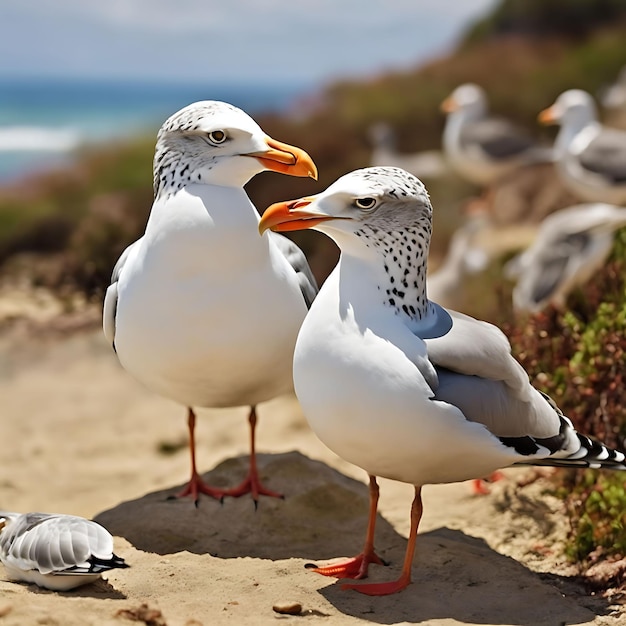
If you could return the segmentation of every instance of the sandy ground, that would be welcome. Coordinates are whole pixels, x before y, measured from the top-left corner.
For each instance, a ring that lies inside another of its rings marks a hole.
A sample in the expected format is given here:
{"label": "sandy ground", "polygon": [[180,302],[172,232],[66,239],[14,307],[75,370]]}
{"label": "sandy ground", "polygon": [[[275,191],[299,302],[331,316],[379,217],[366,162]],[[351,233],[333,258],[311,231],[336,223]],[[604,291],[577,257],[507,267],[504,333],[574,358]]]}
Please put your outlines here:
{"label": "sandy ground", "polygon": [[[562,624],[625,625],[626,614],[607,600],[585,592],[553,547],[566,524],[555,501],[541,494],[540,481],[520,490],[514,483],[527,469],[507,470],[507,479],[495,484],[489,497],[472,497],[468,484],[425,487],[425,510],[413,572],[414,583],[401,594],[376,599],[341,589],[337,581],[308,572],[304,564],[359,552],[364,535],[367,509],[365,473],[332,455],[310,432],[294,397],[280,398],[259,408],[258,446],[262,473],[269,487],[284,492],[285,501],[263,498],[256,512],[249,497],[219,503],[205,497],[197,510],[189,500],[167,501],[166,496],[182,486],[189,474],[184,409],[144,390],[119,365],[97,328],[58,336],[18,327],[0,335],[0,508],[18,511],[64,512],[97,519],[115,535],[116,550],[132,567],[107,574],[107,579],[63,594],[31,586],[7,582],[0,568],[0,626],[57,625],[128,625],[133,614],[141,623],[172,626],[273,624],[279,621],[313,624],[459,624],[556,626]],[[199,412],[198,461],[212,483],[233,485],[246,470],[247,426],[244,409]],[[371,580],[388,580],[399,575],[409,524],[411,486],[382,480],[376,548],[391,565],[372,567]],[[300,616],[278,615],[272,608],[278,602],[299,602],[303,607]]]}

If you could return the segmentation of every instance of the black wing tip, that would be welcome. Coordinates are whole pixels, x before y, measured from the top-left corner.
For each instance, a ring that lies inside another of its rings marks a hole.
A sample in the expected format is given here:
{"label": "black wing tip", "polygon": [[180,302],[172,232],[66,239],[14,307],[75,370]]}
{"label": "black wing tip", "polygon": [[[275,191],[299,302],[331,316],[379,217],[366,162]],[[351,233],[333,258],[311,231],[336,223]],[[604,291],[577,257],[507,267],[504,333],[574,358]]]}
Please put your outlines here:
{"label": "black wing tip", "polygon": [[89,573],[99,573],[114,569],[124,569],[130,567],[123,558],[113,554],[110,559],[102,559],[92,556],[88,561],[90,564]]}
{"label": "black wing tip", "polygon": [[560,457],[551,456],[541,459],[530,459],[518,462],[518,464],[572,468],[606,469],[622,471],[626,470],[626,456],[624,452],[610,448],[597,439],[578,433],[575,429],[570,419],[564,415],[551,397],[544,393],[540,392],[544,398],[556,412],[560,420],[560,426],[558,435],[547,438],[538,438],[530,436],[510,437],[499,437],[500,441],[508,447],[514,448],[517,453],[529,457],[539,452],[541,447],[546,449],[551,455],[555,455],[562,451],[569,438],[571,442],[571,435],[575,434],[579,443],[579,448],[569,457]]}

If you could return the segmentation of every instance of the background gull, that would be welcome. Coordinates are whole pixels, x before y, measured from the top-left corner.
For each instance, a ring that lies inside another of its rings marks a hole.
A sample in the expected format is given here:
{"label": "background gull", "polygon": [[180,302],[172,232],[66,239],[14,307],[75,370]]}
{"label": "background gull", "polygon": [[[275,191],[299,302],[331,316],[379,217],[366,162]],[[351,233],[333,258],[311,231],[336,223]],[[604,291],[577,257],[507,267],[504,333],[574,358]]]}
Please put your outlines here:
{"label": "background gull", "polygon": [[489,116],[487,98],[483,89],[476,84],[467,83],[457,87],[440,107],[447,115],[443,136],[443,144],[444,152],[451,166],[464,178],[476,185],[487,186],[519,167],[525,165],[552,160],[552,150],[539,146],[527,133],[505,118]]}
{"label": "background gull", "polygon": [[626,226],[626,209],[608,204],[597,203],[577,205],[560,210],[548,216],[541,224],[535,240],[526,250],[509,261],[504,267],[505,275],[516,282],[513,292],[513,305],[516,310],[534,312],[541,310],[549,304],[563,309],[567,297],[574,288],[587,282],[605,262],[612,249],[615,230]]}
{"label": "background gull", "polygon": [[582,200],[592,202],[605,202],[618,205],[626,203],[626,131],[605,127],[598,121],[596,107],[592,96],[583,90],[573,89],[562,93],[557,99],[554,104],[540,113],[539,121],[544,124],[560,124],[560,129],[554,145],[556,167],[565,185]]}
{"label": "background gull", "polygon": [[[251,493],[256,503],[259,494],[279,496],[259,483],[255,455],[256,404],[293,390],[291,363],[297,331],[318,288],[301,250],[283,237],[257,237],[259,215],[242,187],[256,174],[268,170],[296,176],[318,176],[313,162],[304,151],[272,139],[243,111],[224,102],[200,101],[172,115],[159,130],[154,161],[154,201],[144,236],[124,251],[113,272],[112,283],[106,294],[103,316],[104,331],[124,368],[149,388],[188,407],[188,418],[192,472],[188,486],[178,496],[191,495],[197,504],[199,492],[218,498]],[[195,456],[195,407],[221,407],[250,405],[250,470],[242,484],[232,489],[217,489],[204,484],[197,471]]]}
{"label": "background gull", "polygon": [[322,574],[365,578],[370,562],[380,562],[374,551],[374,529],[378,492],[376,475],[409,483],[415,486],[409,539],[401,575],[395,582],[345,586],[373,596],[398,592],[410,583],[416,536],[422,512],[421,488],[424,484],[453,482],[480,477],[514,463],[624,469],[624,455],[578,433],[550,397],[533,388],[523,367],[512,357],[508,340],[496,326],[441,307],[428,299],[426,291],[427,256],[432,232],[432,207],[425,187],[417,178],[398,168],[365,168],[343,176],[320,194],[274,205],[264,213],[259,230],[313,228],[329,235],[342,250],[339,263],[322,287],[299,333],[294,358],[295,391],[310,425],[323,442],[342,458],[365,469],[370,476],[370,518],[363,553],[345,563],[317,569]]}
{"label": "background gull", "polygon": [[129,567],[124,560],[113,553],[113,539],[106,529],[96,522],[76,516],[40,513],[22,514],[0,510],[0,560],[5,567],[9,580],[30,582],[52,590],[63,591],[96,581],[102,573],[112,569]]}

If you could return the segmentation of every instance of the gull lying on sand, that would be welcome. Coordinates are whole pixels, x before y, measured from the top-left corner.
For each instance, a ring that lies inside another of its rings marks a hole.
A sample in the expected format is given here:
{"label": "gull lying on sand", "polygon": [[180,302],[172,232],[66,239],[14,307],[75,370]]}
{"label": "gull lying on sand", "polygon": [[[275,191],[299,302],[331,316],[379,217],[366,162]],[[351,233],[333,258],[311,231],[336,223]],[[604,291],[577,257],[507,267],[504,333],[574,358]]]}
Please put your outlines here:
{"label": "gull lying on sand", "polygon": [[83,518],[69,515],[38,513],[23,514],[0,511],[0,560],[5,567],[9,580],[30,582],[51,590],[64,591],[93,582],[103,573],[112,569],[129,567],[124,560],[113,553],[113,539],[106,529],[97,523]]}

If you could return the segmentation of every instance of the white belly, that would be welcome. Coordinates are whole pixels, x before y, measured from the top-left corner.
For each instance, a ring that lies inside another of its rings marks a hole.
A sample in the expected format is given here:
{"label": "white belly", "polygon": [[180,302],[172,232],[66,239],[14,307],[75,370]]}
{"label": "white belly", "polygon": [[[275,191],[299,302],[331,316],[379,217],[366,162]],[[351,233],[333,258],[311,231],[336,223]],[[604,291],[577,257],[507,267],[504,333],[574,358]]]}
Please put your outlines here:
{"label": "white belly", "polygon": [[255,232],[240,234],[208,225],[180,235],[185,242],[158,242],[140,249],[130,268],[125,268],[120,280],[116,324],[115,345],[120,362],[130,373],[152,390],[188,406],[216,407],[252,405],[292,390],[292,357],[297,333],[306,313],[306,307],[294,274],[285,260],[270,253],[268,242]]}
{"label": "white belly", "polygon": [[431,483],[452,482],[480,477],[516,461],[516,454],[506,449],[480,424],[468,422],[456,407],[429,399],[432,393],[419,370],[407,356],[402,348],[379,336],[370,328],[359,327],[345,315],[340,321],[338,307],[322,306],[329,303],[320,299],[328,294],[321,291],[302,327],[294,355],[294,380],[296,393],[305,415],[316,435],[338,455],[371,474],[418,485]]}

